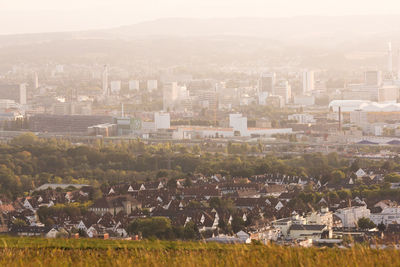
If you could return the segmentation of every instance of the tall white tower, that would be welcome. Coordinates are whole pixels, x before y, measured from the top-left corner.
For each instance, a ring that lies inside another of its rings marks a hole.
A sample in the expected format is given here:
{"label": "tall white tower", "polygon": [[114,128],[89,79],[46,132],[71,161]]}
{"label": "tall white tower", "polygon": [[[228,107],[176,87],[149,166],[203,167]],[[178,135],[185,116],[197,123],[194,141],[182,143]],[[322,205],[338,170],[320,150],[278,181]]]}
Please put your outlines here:
{"label": "tall white tower", "polygon": [[103,95],[109,96],[110,95],[108,83],[108,65],[104,65],[103,73],[102,78]]}
{"label": "tall white tower", "polygon": [[304,94],[310,91],[313,91],[314,89],[315,84],[314,79],[314,71],[310,70],[308,70],[303,72],[303,94]]}
{"label": "tall white tower", "polygon": [[392,45],[390,41],[388,44],[388,71],[392,76],[393,72],[393,64],[392,49]]}
{"label": "tall white tower", "polygon": [[34,89],[38,89],[39,85],[38,75],[36,71],[34,74],[34,82],[33,80],[34,85]]}
{"label": "tall white tower", "polygon": [[400,80],[400,47],[398,50],[398,67],[397,65],[398,70],[397,79]]}

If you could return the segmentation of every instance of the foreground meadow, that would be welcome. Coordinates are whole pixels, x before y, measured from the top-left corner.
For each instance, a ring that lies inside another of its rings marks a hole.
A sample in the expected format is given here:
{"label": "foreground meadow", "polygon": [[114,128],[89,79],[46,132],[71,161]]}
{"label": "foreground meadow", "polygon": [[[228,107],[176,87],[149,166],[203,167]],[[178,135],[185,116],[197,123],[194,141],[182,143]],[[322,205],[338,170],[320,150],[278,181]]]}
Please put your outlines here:
{"label": "foreground meadow", "polygon": [[363,247],[358,247],[351,249],[309,248],[296,248],[276,246],[250,245],[227,245],[186,242],[144,241],[120,241],[84,239],[75,240],[71,239],[51,239],[0,237],[0,266],[183,266],[187,267],[192,266],[331,266],[400,266],[400,252],[396,250],[375,250]]}

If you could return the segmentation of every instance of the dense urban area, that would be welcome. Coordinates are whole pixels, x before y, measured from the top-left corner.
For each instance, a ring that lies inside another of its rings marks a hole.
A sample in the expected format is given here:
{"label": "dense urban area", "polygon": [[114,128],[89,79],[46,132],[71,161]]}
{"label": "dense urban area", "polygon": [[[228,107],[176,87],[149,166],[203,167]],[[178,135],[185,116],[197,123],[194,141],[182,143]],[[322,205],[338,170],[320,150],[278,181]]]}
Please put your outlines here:
{"label": "dense urban area", "polygon": [[73,38],[49,34],[0,38],[0,194],[0,233],[5,235],[65,238],[194,240],[209,242],[350,247],[356,242],[382,248],[400,240],[400,42],[382,42],[371,45],[369,50],[344,47],[338,52],[328,48],[295,48],[255,37],[223,36],[195,37],[159,37],[119,40],[89,37]]}

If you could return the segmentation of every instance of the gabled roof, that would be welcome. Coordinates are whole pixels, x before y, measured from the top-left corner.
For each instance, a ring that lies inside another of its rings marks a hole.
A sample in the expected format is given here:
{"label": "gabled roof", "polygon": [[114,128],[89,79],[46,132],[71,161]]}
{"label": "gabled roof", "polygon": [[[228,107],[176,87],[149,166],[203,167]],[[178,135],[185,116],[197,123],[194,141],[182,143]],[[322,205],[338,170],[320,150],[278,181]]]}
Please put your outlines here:
{"label": "gabled roof", "polygon": [[111,208],[120,207],[124,205],[122,203],[125,201],[129,201],[133,203],[139,204],[139,202],[135,199],[128,195],[125,195],[121,196],[117,196],[107,197],[103,197],[95,201],[95,203],[90,207],[93,208]]}

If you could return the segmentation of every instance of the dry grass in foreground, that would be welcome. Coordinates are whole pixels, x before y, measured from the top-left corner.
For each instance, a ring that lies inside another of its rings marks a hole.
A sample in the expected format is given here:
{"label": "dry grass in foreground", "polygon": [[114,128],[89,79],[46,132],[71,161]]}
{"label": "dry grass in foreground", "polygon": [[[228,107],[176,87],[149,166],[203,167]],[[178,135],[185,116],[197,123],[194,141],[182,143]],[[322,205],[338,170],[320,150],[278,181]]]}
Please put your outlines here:
{"label": "dry grass in foreground", "polygon": [[275,246],[249,245],[225,245],[188,242],[146,241],[139,242],[131,241],[111,241],[82,239],[78,240],[58,239],[53,240],[37,238],[18,238],[2,237],[0,241],[0,266],[142,266],[276,266],[380,266],[400,266],[400,252],[396,249],[376,250],[359,246],[352,249],[310,248],[298,248]]}

